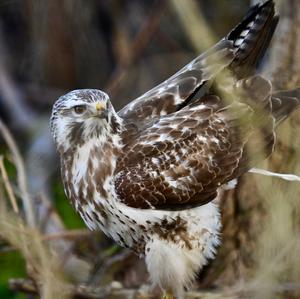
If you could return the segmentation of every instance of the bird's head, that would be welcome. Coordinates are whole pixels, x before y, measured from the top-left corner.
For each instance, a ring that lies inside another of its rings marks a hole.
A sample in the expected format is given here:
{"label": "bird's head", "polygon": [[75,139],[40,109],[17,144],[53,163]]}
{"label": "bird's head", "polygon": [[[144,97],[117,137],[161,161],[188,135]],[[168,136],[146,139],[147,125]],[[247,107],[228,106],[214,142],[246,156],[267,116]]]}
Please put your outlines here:
{"label": "bird's head", "polygon": [[54,104],[50,121],[51,132],[59,152],[64,151],[82,144],[92,137],[100,138],[108,134],[119,133],[121,122],[112,105],[107,94],[99,90],[89,89],[84,89],[80,90],[74,90],[60,97]]}

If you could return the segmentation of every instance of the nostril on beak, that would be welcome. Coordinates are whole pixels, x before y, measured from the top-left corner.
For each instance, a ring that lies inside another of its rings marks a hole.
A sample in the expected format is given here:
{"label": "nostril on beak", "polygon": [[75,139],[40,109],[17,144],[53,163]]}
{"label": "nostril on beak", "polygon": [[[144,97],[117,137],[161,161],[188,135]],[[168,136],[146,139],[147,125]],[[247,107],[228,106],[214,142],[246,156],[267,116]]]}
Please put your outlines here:
{"label": "nostril on beak", "polygon": [[97,101],[95,108],[96,106],[96,110],[99,112],[104,110],[105,108],[104,103],[98,102]]}

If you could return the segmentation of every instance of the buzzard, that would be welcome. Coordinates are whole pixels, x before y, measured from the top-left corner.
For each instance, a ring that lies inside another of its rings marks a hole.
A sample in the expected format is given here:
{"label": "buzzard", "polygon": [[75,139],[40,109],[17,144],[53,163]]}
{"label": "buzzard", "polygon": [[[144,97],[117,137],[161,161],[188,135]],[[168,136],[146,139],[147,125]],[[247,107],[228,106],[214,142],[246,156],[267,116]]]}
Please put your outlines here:
{"label": "buzzard", "polygon": [[185,289],[191,285],[197,273],[215,253],[216,247],[219,243],[220,221],[219,209],[214,201],[220,190],[251,169],[258,161],[272,154],[275,141],[274,128],[300,105],[300,90],[274,92],[269,81],[255,73],[258,64],[265,52],[278,22],[278,17],[275,13],[274,4],[271,0],[252,7],[242,21],[227,36],[164,82],[130,103],[119,112],[115,111],[107,94],[102,91],[90,89],[74,90],[59,98],[54,105],[50,123],[52,133],[61,161],[62,177],[66,194],[89,228],[93,230],[100,229],[122,246],[130,248],[145,259],[152,283],[162,288],[169,297],[182,298]]}

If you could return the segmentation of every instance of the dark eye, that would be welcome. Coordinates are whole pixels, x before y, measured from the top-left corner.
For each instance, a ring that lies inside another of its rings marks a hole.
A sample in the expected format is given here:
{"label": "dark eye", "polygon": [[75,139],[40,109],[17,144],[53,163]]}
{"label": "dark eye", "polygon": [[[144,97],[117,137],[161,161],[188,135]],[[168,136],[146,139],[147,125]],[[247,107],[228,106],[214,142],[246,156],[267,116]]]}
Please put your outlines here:
{"label": "dark eye", "polygon": [[77,105],[79,106],[74,106],[73,109],[75,113],[79,115],[84,113],[86,110],[86,106],[84,105]]}

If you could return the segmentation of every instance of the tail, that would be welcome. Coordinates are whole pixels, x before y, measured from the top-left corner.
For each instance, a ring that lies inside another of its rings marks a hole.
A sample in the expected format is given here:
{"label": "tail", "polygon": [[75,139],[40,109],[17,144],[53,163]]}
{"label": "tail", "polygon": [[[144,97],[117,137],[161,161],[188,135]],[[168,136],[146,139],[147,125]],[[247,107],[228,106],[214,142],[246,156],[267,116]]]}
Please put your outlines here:
{"label": "tail", "polygon": [[231,40],[236,48],[235,57],[229,67],[237,78],[240,79],[254,74],[257,67],[264,55],[269,45],[279,20],[279,16],[275,14],[274,1],[270,0],[264,3],[253,6],[241,22],[231,31],[227,37],[228,40]]}
{"label": "tail", "polygon": [[278,125],[289,116],[292,112],[298,108],[300,108],[300,88],[297,88],[292,90],[286,91],[280,91],[272,94],[272,113],[276,120],[276,126]]}

